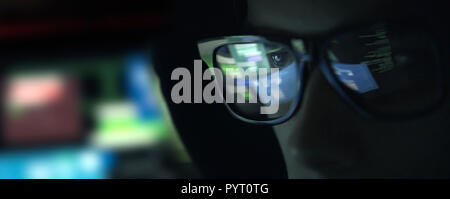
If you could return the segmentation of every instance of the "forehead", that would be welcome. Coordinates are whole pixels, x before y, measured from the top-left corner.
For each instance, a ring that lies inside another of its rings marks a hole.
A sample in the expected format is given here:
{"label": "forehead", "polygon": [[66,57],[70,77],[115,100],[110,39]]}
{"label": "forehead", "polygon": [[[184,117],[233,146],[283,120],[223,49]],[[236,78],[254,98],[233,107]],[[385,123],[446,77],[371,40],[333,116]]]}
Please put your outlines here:
{"label": "forehead", "polygon": [[327,32],[344,25],[382,18],[391,18],[390,13],[394,6],[391,0],[338,0],[275,0],[248,0],[248,20],[251,25],[260,29],[274,30],[292,34],[303,35],[319,34]]}

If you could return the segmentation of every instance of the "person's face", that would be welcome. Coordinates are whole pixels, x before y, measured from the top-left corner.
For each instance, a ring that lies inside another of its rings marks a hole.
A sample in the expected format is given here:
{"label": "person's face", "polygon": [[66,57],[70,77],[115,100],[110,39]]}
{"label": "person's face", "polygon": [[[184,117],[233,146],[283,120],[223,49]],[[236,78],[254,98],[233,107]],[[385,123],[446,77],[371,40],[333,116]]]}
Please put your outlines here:
{"label": "person's face", "polygon": [[[313,70],[310,71],[299,110],[288,122],[274,127],[284,154],[290,178],[372,178],[383,177],[406,178],[410,177],[419,178],[450,177],[450,159],[447,154],[450,150],[450,119],[449,102],[445,103],[438,111],[426,116],[411,120],[399,122],[385,122],[369,119],[361,115],[348,106],[332,88],[317,66],[312,66]],[[346,0],[342,1],[328,0],[311,1],[307,0],[248,0],[248,19],[251,24],[263,32],[267,30],[299,35],[310,35],[321,34],[342,26],[376,17],[389,9],[389,1],[368,1]]]}

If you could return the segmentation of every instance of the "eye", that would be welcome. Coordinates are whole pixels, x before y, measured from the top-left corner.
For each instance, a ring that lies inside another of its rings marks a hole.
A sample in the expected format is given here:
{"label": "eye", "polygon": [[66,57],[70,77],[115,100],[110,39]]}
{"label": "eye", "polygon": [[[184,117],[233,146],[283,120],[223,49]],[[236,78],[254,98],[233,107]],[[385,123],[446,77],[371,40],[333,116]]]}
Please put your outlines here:
{"label": "eye", "polygon": [[278,66],[280,65],[281,62],[282,64],[283,59],[282,55],[278,54],[274,54],[276,55],[272,55],[272,59],[274,64]]}
{"label": "eye", "polygon": [[278,51],[280,52],[271,53],[269,56],[273,66],[281,68],[289,64],[290,58],[288,53],[284,51]]}

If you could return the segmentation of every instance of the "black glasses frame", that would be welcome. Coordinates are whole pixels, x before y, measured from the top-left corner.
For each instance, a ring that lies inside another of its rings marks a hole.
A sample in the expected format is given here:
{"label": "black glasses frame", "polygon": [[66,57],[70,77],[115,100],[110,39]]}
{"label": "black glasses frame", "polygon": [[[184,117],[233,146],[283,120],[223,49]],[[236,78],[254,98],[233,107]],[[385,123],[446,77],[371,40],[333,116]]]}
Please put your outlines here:
{"label": "black glasses frame", "polygon": [[[333,34],[334,36],[324,40],[318,40],[314,43],[318,50],[315,53],[319,56],[313,57],[311,53],[306,53],[298,52],[291,44],[287,45],[287,41],[278,39],[270,40],[265,37],[252,35],[242,36],[232,36],[216,38],[204,40],[198,42],[198,47],[201,58],[210,68],[214,68],[216,63],[215,56],[217,49],[222,46],[232,44],[253,43],[257,42],[272,43],[283,46],[294,55],[297,61],[297,66],[300,74],[297,75],[301,78],[295,100],[285,115],[279,118],[272,120],[264,121],[248,119],[234,112],[226,102],[225,104],[228,110],[236,118],[249,123],[256,124],[274,125],[282,123],[290,119],[301,103],[302,96],[305,84],[307,82],[306,75],[306,64],[317,64],[319,68],[331,86],[344,101],[356,111],[360,114],[366,117],[386,121],[398,121],[416,118],[432,112],[441,106],[445,100],[447,84],[444,77],[445,71],[441,62],[437,45],[433,36],[425,31],[430,39],[437,66],[437,73],[436,86],[439,87],[438,101],[430,106],[413,113],[397,114],[385,114],[371,110],[364,106],[361,98],[354,92],[346,86],[339,80],[332,67],[330,61],[327,57],[327,50],[333,38],[340,35],[339,32],[344,33],[349,30],[361,29],[361,25],[356,28],[344,28]],[[389,25],[403,26],[404,24],[396,22],[389,22]],[[290,39],[289,41],[297,40],[306,41],[302,39]]]}

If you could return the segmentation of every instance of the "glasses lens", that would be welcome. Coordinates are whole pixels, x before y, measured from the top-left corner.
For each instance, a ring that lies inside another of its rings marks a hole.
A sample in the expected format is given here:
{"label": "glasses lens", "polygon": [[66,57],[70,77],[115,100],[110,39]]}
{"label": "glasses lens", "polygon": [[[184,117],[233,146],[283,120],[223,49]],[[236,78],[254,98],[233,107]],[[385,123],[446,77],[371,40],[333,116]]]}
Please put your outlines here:
{"label": "glasses lens", "polygon": [[440,97],[439,70],[434,47],[431,38],[423,31],[416,27],[396,26],[385,24],[377,24],[357,30],[345,33],[332,39],[327,49],[327,53],[330,65],[337,78],[357,101],[366,108],[372,111],[391,114],[401,114],[422,111],[437,103]]}
{"label": "glasses lens", "polygon": [[260,43],[246,43],[225,45],[218,48],[215,52],[216,65],[221,71],[223,75],[224,93],[224,98],[228,106],[235,114],[249,120],[262,121],[270,121],[275,120],[287,115],[289,111],[293,109],[296,104],[297,95],[300,89],[300,69],[293,53],[285,46],[281,44],[269,42],[262,42]]}

